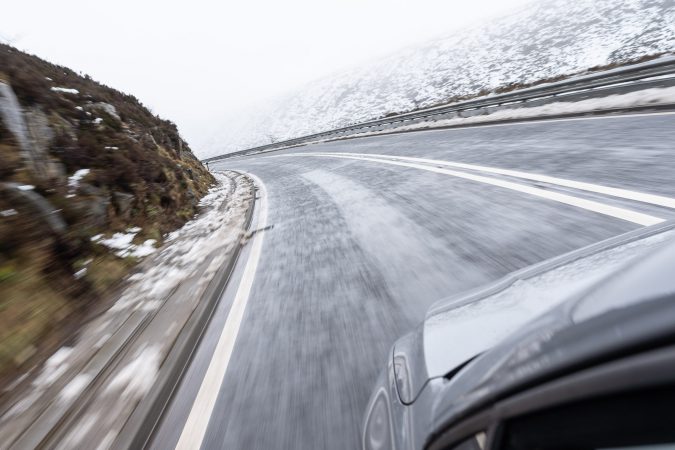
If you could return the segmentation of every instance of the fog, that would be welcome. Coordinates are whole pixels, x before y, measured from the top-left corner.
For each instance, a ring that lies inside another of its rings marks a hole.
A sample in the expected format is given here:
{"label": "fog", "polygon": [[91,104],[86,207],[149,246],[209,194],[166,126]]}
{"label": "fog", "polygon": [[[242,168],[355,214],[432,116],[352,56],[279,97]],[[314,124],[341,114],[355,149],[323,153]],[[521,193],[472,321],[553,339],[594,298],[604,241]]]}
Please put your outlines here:
{"label": "fog", "polygon": [[426,41],[498,15],[533,0],[476,0],[472,1],[422,0],[414,2],[397,0],[329,0],[318,2],[307,0],[239,2],[187,1],[121,1],[113,2],[25,0],[4,6],[0,21],[0,39],[30,53],[89,75],[101,82],[136,96],[156,113],[175,122],[188,142],[204,142],[206,131],[223,122],[222,118],[242,110],[251,111],[269,99],[303,87],[305,83],[354,66],[362,65],[402,48]]}

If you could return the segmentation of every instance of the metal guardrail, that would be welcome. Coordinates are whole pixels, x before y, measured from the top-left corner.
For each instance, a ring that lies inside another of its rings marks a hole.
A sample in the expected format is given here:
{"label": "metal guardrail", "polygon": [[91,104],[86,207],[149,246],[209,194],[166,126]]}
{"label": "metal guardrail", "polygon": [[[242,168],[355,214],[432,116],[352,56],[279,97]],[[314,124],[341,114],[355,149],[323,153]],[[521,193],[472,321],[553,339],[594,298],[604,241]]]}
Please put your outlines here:
{"label": "metal guardrail", "polygon": [[337,138],[370,131],[379,131],[394,127],[402,122],[417,122],[458,117],[468,117],[485,114],[507,107],[511,109],[522,107],[538,106],[549,103],[564,101],[576,101],[649,88],[675,85],[675,55],[650,61],[621,67],[587,75],[578,76],[561,81],[543,84],[502,94],[490,95],[450,104],[385,117],[340,128],[238,151],[206,159],[202,162],[211,162],[228,158],[299,145],[322,139],[333,137]]}

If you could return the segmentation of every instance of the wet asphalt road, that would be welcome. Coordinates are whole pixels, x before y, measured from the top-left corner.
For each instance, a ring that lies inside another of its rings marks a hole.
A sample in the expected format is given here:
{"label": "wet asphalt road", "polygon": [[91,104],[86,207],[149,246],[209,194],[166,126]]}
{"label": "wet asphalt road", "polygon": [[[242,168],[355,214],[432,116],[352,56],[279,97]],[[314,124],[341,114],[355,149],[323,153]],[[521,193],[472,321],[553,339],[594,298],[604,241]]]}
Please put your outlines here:
{"label": "wet asphalt road", "polygon": [[[233,353],[201,447],[210,449],[327,448],[357,448],[365,405],[393,341],[421,321],[429,305],[442,298],[494,280],[514,270],[640,227],[636,224],[583,209],[476,182],[421,170],[363,161],[312,156],[271,156],[307,152],[349,152],[412,156],[506,168],[675,197],[675,114],[546,122],[400,134],[312,145],[253,157],[226,160],[212,165],[212,169],[237,169],[253,173],[265,183],[268,195],[268,223],[275,227],[266,232],[260,262]],[[188,373],[169,408],[152,444],[156,448],[174,448],[227,314],[228,300],[224,298]],[[675,218],[675,210],[567,190],[574,195],[668,219]]]}

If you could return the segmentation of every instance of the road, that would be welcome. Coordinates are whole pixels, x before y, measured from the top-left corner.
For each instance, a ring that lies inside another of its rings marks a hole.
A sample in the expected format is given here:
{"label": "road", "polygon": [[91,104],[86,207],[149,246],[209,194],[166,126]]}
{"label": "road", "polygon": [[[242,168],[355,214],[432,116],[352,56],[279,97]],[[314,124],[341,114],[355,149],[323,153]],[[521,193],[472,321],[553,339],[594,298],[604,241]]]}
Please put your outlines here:
{"label": "road", "polygon": [[[262,232],[255,276],[245,298],[237,300],[236,286],[244,279],[256,250],[247,246],[202,342],[151,443],[154,448],[174,448],[181,438],[191,446],[212,449],[325,448],[357,448],[365,405],[378,372],[384,366],[390,346],[397,337],[415,327],[432,302],[499,278],[514,270],[657,221],[675,218],[675,208],[657,204],[675,197],[675,114],[660,114],[550,121],[396,134],[325,143],[214,163],[212,169],[237,169],[256,175],[266,188],[266,224],[274,227]],[[484,166],[542,175],[631,191],[626,199],[625,192],[581,190],[576,182],[568,186],[484,170]],[[245,301],[229,353],[216,352],[231,308],[239,301]],[[412,160],[369,158],[369,154],[410,157],[482,166],[469,168]],[[215,385],[202,382],[211,364],[226,358]],[[203,431],[189,435],[185,422],[201,420]],[[194,406],[199,390],[211,406]]]}

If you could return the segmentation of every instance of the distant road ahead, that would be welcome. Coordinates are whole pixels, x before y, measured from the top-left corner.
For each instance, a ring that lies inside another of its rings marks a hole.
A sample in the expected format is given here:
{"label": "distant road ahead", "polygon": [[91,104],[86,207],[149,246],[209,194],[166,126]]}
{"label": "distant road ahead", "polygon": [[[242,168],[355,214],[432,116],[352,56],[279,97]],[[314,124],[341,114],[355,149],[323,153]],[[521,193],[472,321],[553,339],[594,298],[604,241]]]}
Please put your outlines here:
{"label": "distant road ahead", "polygon": [[[213,353],[220,338],[234,293],[226,294],[152,444],[157,448],[173,448],[182,434],[189,413],[206,415],[203,432],[190,435],[192,443],[207,448],[240,449],[341,449],[358,447],[361,420],[372,386],[394,340],[417,324],[433,301],[497,279],[514,270],[660,220],[675,218],[675,211],[668,202],[675,197],[675,114],[650,115],[551,121],[400,134],[321,144],[211,164],[213,169],[239,169],[256,175],[267,187],[267,223],[274,228],[264,232],[258,265],[223,383],[203,390],[216,399],[210,412],[192,406],[211,360],[224,357]],[[245,251],[231,285],[246,277],[244,266],[252,251]],[[430,159],[443,163],[384,157],[370,158],[368,154]],[[539,174],[563,180],[544,179]]]}

